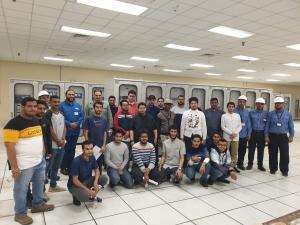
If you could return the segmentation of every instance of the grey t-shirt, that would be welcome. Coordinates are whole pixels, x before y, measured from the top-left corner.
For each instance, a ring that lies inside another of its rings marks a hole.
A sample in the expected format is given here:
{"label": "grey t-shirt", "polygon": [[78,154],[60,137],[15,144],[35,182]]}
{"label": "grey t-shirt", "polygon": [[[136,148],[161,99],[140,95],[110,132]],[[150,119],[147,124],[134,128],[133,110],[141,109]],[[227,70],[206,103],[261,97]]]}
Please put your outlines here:
{"label": "grey t-shirt", "polygon": [[[63,137],[63,133],[65,125],[64,117],[62,113],[58,112],[59,113],[52,113],[51,121],[53,130],[57,137],[57,138],[61,140]],[[52,148],[58,148],[58,147],[55,141],[52,140]]]}
{"label": "grey t-shirt", "polygon": [[185,145],[181,140],[177,138],[174,140],[173,140],[170,138],[163,142],[162,153],[164,156],[165,154],[165,159],[164,168],[171,167],[179,166],[180,159],[180,155],[185,155],[186,152]]}
{"label": "grey t-shirt", "polygon": [[121,166],[123,168],[125,167],[129,159],[129,152],[128,148],[126,144],[122,142],[120,144],[116,144],[114,141],[106,145],[105,160],[106,164],[110,167],[114,168],[115,169],[119,166]]}

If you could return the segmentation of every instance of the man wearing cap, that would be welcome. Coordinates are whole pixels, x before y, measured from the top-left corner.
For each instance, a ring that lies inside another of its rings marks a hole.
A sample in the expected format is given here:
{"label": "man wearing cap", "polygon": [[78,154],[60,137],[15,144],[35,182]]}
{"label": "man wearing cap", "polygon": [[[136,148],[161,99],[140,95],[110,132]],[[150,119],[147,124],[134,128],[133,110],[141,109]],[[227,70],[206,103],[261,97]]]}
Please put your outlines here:
{"label": "man wearing cap", "polygon": [[247,143],[249,139],[250,141],[251,131],[251,127],[249,115],[249,112],[245,107],[247,99],[248,98],[244,95],[241,95],[238,99],[238,105],[235,109],[234,112],[240,115],[242,125],[242,129],[239,134],[239,139],[238,156],[237,167],[242,170],[245,170],[244,163],[244,158],[246,153]]}
{"label": "man wearing cap", "polygon": [[46,110],[50,109],[49,108],[49,106],[50,94],[45,90],[43,90],[39,92],[38,96],[38,100],[41,100],[45,102],[46,104]]}
{"label": "man wearing cap", "polygon": [[263,110],[264,109],[265,101],[263,98],[257,98],[256,101],[256,109],[250,112],[250,116],[249,114],[252,129],[251,136],[250,140],[248,144],[248,163],[247,170],[251,170],[253,166],[253,162],[255,153],[255,149],[257,146],[257,161],[258,169],[262,171],[266,171],[266,170],[263,166],[264,146],[265,148],[264,132],[266,125],[268,114],[268,112]]}
{"label": "man wearing cap", "polygon": [[157,121],[157,116],[160,111],[160,109],[155,105],[156,99],[157,98],[153,95],[149,95],[148,100],[148,104],[146,110],[147,108],[147,113],[152,116],[155,121]]}
{"label": "man wearing cap", "polygon": [[289,166],[289,143],[293,142],[294,133],[295,133],[294,129],[294,125],[291,113],[284,109],[284,99],[281,97],[276,97],[274,101],[275,105],[275,110],[271,111],[268,116],[267,122],[264,133],[265,133],[265,140],[269,145],[269,165],[271,174],[275,174],[278,169],[278,149],[280,153],[280,160],[279,167],[281,172],[283,176],[288,176]]}
{"label": "man wearing cap", "polygon": [[157,116],[158,120],[158,129],[160,136],[160,143],[163,143],[168,137],[170,128],[174,126],[175,120],[175,113],[171,111],[170,110],[172,105],[172,101],[170,99],[166,99],[164,103],[164,107]]}

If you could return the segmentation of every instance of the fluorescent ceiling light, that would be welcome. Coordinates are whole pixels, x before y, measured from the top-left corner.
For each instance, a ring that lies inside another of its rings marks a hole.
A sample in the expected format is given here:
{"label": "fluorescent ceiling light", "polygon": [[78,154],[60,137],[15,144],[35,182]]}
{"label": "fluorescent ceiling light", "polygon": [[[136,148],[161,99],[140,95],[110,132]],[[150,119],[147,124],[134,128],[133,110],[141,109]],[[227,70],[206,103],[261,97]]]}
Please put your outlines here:
{"label": "fluorescent ceiling light", "polygon": [[146,58],[137,56],[133,56],[132,58],[131,56],[131,59],[141,61],[155,62],[159,61],[159,59],[151,58]]}
{"label": "fluorescent ceiling light", "polygon": [[243,72],[247,72],[251,73],[256,72],[256,70],[246,69],[238,69],[237,71]]}
{"label": "fluorescent ceiling light", "polygon": [[62,26],[61,31],[67,32],[70,33],[85,35],[91,36],[102,37],[108,37],[112,34],[100,32],[88,30],[76,28],[66,26]]}
{"label": "fluorescent ceiling light", "polygon": [[247,32],[245,31],[232,28],[224,26],[219,26],[208,30],[208,31],[224,35],[239,38],[246,38],[251,36],[255,34],[253,33]]}
{"label": "fluorescent ceiling light", "polygon": [[65,58],[53,57],[49,57],[45,56],[44,59],[47,60],[57,61],[72,62],[73,60],[74,59]]}
{"label": "fluorescent ceiling light", "polygon": [[194,67],[207,68],[211,68],[215,66],[213,65],[205,64],[201,64],[195,63],[194,64],[190,64],[190,66]]}
{"label": "fluorescent ceiling light", "polygon": [[256,61],[260,59],[258,58],[248,56],[238,55],[239,56],[234,56],[231,58],[242,60],[252,61]]}
{"label": "fluorescent ceiling light", "polygon": [[253,79],[253,77],[245,76],[237,76],[237,78],[242,79],[249,79],[247,80]]}
{"label": "fluorescent ceiling light", "polygon": [[163,47],[174,49],[186,51],[198,51],[201,49],[199,48],[186,46],[174,44],[168,44]]}
{"label": "fluorescent ceiling light", "polygon": [[110,64],[110,66],[115,67],[129,68],[133,68],[135,66],[129,65],[120,64],[116,64],[112,63],[114,64]]}
{"label": "fluorescent ceiling light", "polygon": [[281,80],[273,79],[268,79],[265,81],[274,82],[279,82]]}
{"label": "fluorescent ceiling light", "polygon": [[220,76],[222,74],[214,73],[204,73],[205,75],[212,76]]}
{"label": "fluorescent ceiling light", "polygon": [[294,44],[296,45],[291,45],[285,47],[297,50],[300,50],[300,44]]}
{"label": "fluorescent ceiling light", "polygon": [[79,3],[95,7],[113,11],[129,14],[134,15],[139,15],[146,11],[148,8],[134,4],[124,2],[113,0],[77,0],[77,3]]}
{"label": "fluorescent ceiling light", "polygon": [[282,65],[293,67],[300,67],[300,64],[298,63],[287,63]]}
{"label": "fluorescent ceiling light", "polygon": [[280,73],[273,73],[272,76],[283,77],[287,77],[292,76],[290,74]]}
{"label": "fluorescent ceiling light", "polygon": [[177,73],[182,72],[182,70],[168,69],[163,69],[163,71],[169,72],[173,72]]}

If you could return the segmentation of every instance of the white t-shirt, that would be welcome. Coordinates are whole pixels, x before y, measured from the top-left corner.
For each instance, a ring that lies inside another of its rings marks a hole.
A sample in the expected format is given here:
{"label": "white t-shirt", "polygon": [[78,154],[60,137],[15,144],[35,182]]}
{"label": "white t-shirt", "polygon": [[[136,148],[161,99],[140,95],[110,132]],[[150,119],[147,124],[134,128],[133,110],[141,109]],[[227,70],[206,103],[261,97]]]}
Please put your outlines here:
{"label": "white t-shirt", "polygon": [[[64,116],[63,117],[62,113],[59,112],[57,113],[52,113],[51,122],[52,122],[52,126],[53,130],[57,137],[57,138],[61,140],[63,137],[64,125],[65,127]],[[52,140],[52,147],[54,148],[58,148],[58,147],[55,141]]]}

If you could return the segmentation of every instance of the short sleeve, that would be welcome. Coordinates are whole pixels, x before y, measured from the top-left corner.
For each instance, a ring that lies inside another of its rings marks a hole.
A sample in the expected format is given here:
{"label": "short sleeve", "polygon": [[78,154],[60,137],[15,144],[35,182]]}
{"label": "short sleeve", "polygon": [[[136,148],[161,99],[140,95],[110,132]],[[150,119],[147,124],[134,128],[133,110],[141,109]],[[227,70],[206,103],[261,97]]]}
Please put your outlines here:
{"label": "short sleeve", "polygon": [[84,121],[82,125],[82,129],[88,130],[89,128],[89,117],[87,117]]}
{"label": "short sleeve", "polygon": [[95,170],[99,168],[96,160],[94,154],[92,157],[93,162],[92,160],[92,169]]}
{"label": "short sleeve", "polygon": [[14,119],[12,120],[10,120],[4,128],[3,131],[3,142],[9,142],[16,143],[18,141],[20,132],[18,126],[18,122]]}
{"label": "short sleeve", "polygon": [[185,155],[186,154],[186,150],[185,145],[181,140],[180,143],[180,154]]}
{"label": "short sleeve", "polygon": [[76,160],[74,160],[72,164],[71,171],[70,172],[70,176],[79,176],[79,162]]}

